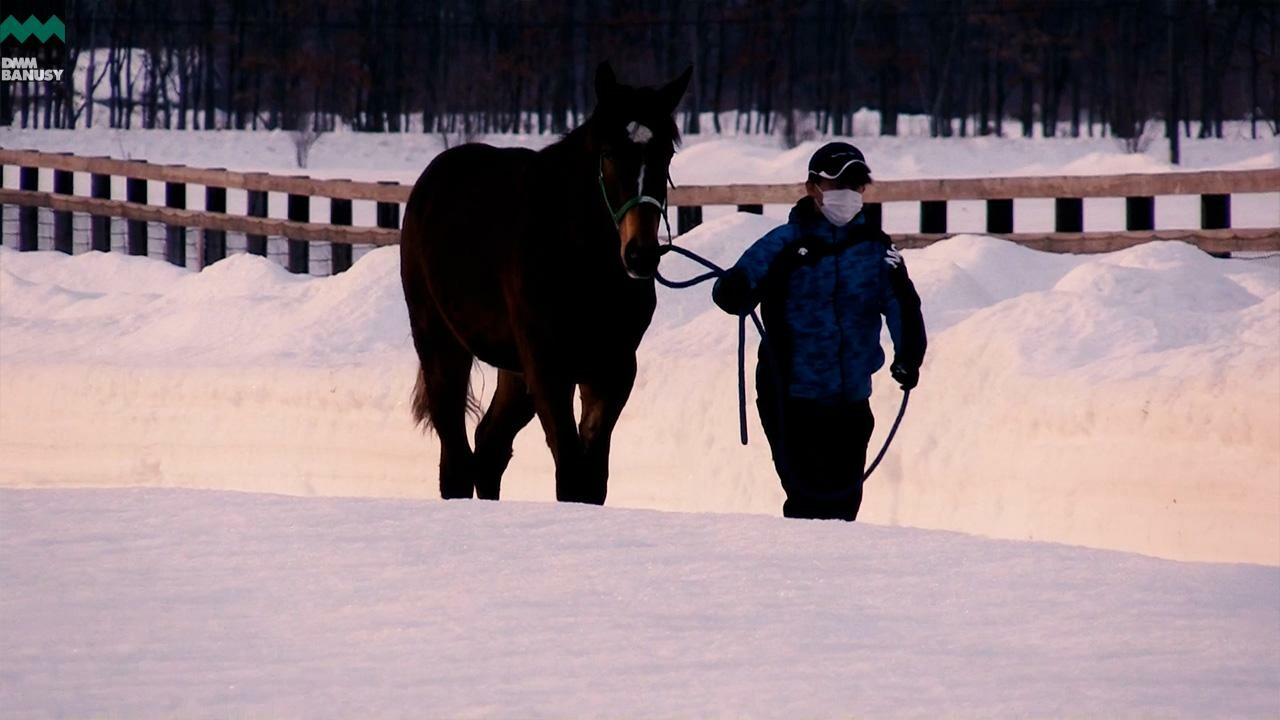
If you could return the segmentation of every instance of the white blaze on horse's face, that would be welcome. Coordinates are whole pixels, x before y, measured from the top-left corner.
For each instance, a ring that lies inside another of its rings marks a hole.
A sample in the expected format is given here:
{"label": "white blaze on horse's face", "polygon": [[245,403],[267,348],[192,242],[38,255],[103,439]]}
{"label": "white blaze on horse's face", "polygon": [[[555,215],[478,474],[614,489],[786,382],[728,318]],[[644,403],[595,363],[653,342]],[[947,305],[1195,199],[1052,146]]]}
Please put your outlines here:
{"label": "white blaze on horse's face", "polygon": [[[645,145],[652,139],[653,135],[652,131],[647,127],[635,121],[631,121],[626,127],[629,139],[634,143],[641,145]],[[643,161],[640,167],[637,190],[638,195],[644,195],[644,182],[646,166]]]}
{"label": "white blaze on horse's face", "polygon": [[627,138],[639,148],[642,159],[639,167],[635,197],[639,202],[618,221],[620,233],[622,261],[628,275],[636,279],[646,279],[653,276],[657,263],[657,237],[659,218],[654,216],[651,229],[641,226],[640,207],[646,204],[654,205],[661,212],[662,204],[659,200],[645,194],[645,183],[647,164],[644,160],[644,147],[653,137],[653,130],[635,120],[626,125]]}

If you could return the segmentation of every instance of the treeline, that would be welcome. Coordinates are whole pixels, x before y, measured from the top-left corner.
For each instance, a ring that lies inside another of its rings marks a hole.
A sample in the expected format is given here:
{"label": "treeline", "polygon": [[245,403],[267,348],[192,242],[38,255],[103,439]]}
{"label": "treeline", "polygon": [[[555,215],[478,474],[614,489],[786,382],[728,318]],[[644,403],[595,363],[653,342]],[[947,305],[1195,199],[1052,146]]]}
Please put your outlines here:
{"label": "treeline", "polygon": [[1205,136],[1221,135],[1224,120],[1248,120],[1254,136],[1280,133],[1280,0],[650,0],[644,3],[588,0],[67,0],[67,45],[63,83],[0,83],[0,123],[24,127],[267,128],[326,130],[340,123],[370,132],[561,132],[591,111],[591,78],[598,60],[610,59],[622,80],[642,85],[667,80],[691,62],[696,70],[682,109],[685,132],[850,133],[858,108],[879,110],[882,134],[896,134],[899,114],[927,114],[934,136],[1006,134],[1012,121],[1023,136],[1107,133],[1123,138],[1139,137],[1152,119]]}

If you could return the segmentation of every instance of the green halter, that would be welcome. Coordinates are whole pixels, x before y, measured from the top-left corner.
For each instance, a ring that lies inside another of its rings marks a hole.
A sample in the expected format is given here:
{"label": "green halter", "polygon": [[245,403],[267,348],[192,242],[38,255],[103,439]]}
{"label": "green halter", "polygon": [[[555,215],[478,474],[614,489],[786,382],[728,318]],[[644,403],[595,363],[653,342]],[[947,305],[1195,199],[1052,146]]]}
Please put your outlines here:
{"label": "green halter", "polygon": [[643,195],[643,188],[639,188],[640,194],[626,201],[618,210],[614,211],[608,196],[603,177],[603,153],[599,159],[599,184],[606,206],[612,217],[616,227],[620,227],[620,221],[630,209],[642,204],[653,204],[665,217],[665,207],[664,203],[651,196]]}

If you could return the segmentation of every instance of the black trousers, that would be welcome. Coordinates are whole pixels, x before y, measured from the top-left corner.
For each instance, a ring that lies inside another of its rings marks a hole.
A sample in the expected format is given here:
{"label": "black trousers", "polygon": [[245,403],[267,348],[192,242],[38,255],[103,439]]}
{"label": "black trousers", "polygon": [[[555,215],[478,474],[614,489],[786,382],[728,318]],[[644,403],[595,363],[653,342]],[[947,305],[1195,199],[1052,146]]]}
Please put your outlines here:
{"label": "black trousers", "polygon": [[762,424],[771,449],[773,461],[787,496],[782,510],[785,517],[802,518],[855,520],[860,507],[867,448],[874,426],[874,419],[868,400],[832,403],[778,396],[776,379],[772,377],[764,362],[757,369],[758,408]]}

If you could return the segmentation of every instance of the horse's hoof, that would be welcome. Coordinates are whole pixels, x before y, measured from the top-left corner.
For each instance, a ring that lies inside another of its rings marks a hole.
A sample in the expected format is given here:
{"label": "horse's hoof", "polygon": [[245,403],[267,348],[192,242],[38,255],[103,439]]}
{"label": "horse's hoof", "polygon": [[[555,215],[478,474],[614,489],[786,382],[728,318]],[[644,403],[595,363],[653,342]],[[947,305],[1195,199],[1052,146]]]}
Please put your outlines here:
{"label": "horse's hoof", "polygon": [[441,496],[443,500],[464,499],[472,499],[474,494],[473,488],[469,487],[451,487],[449,488],[441,487]]}

